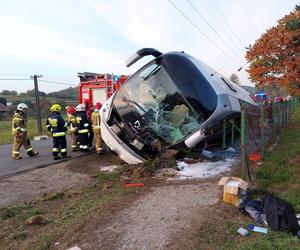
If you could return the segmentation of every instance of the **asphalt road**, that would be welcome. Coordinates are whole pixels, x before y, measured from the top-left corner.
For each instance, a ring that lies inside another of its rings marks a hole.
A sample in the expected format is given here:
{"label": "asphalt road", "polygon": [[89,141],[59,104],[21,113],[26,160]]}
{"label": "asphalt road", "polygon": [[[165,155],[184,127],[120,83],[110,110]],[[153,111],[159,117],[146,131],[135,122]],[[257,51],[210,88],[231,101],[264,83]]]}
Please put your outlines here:
{"label": "asphalt road", "polygon": [[[31,140],[31,144],[35,152],[41,153],[37,156],[32,158],[27,155],[23,147],[22,147],[20,151],[20,155],[22,156],[22,160],[14,160],[11,155],[12,151],[12,144],[6,144],[0,145],[0,177],[15,175],[15,174],[37,168],[46,166],[51,165],[55,163],[61,162],[63,160],[54,161],[52,155],[52,138],[48,138],[50,139],[37,141]],[[80,157],[85,153],[77,152],[71,152],[71,145],[68,140],[68,153],[74,158]]]}

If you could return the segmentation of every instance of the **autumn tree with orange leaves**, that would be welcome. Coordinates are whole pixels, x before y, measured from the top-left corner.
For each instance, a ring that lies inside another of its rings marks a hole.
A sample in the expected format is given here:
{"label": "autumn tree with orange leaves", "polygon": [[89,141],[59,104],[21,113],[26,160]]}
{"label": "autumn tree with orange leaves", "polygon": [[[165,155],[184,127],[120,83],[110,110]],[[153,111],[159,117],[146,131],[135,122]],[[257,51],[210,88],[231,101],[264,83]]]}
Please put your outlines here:
{"label": "autumn tree with orange leaves", "polygon": [[293,94],[300,90],[300,6],[296,6],[294,11],[279,20],[277,26],[269,29],[257,40],[254,45],[249,47],[247,51],[246,58],[250,65],[247,71],[250,75],[250,79],[260,88],[269,87],[283,87],[289,90]]}

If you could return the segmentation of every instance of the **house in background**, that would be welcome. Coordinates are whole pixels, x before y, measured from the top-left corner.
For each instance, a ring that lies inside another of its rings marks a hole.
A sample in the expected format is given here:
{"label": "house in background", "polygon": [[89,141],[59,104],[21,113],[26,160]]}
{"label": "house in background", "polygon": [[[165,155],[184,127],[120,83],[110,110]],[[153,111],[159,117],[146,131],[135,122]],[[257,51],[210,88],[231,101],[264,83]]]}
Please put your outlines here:
{"label": "house in background", "polygon": [[0,103],[0,117],[1,117],[6,113],[8,109],[7,110],[7,106],[2,103]]}

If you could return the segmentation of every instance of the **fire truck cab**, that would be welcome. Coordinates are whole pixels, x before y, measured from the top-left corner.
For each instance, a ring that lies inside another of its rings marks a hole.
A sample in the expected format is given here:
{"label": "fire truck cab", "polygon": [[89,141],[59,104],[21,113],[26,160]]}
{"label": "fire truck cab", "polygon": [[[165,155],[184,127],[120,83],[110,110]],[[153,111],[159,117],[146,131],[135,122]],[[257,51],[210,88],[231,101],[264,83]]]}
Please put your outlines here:
{"label": "fire truck cab", "polygon": [[124,75],[104,74],[85,72],[77,74],[80,79],[79,94],[79,103],[86,103],[90,107],[94,105],[99,102],[103,104],[128,78],[130,76]]}

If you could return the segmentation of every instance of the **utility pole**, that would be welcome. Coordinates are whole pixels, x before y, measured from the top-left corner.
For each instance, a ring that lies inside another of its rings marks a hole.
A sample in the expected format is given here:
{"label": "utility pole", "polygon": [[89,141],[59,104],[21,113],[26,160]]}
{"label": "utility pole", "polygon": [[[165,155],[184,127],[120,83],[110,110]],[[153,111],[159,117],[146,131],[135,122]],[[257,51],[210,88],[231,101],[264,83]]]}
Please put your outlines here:
{"label": "utility pole", "polygon": [[34,80],[35,99],[36,103],[37,120],[38,130],[38,134],[41,135],[42,133],[42,124],[41,119],[40,104],[39,99],[38,82],[38,78],[42,77],[42,75],[34,75],[30,77]]}

